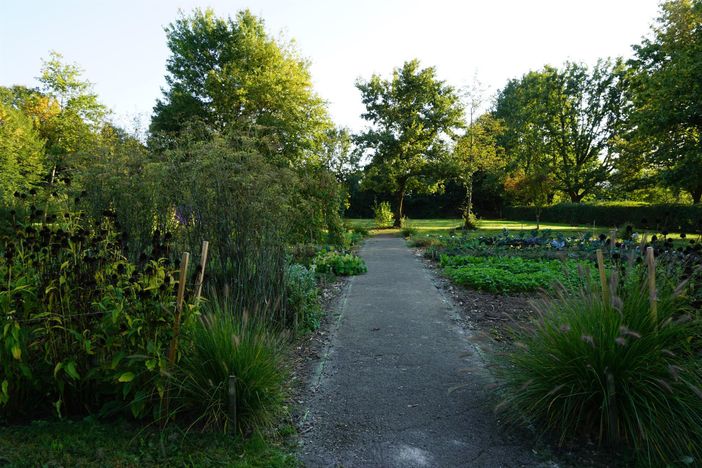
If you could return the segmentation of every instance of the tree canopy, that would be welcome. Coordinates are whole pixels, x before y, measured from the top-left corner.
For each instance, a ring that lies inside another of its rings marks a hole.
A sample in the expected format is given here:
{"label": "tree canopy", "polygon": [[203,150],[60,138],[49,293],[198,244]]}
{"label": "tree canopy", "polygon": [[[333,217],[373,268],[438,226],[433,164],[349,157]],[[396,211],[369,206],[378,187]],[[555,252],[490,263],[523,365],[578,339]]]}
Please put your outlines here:
{"label": "tree canopy", "polygon": [[632,71],[630,93],[632,103],[629,139],[634,142],[635,151],[643,155],[642,160],[660,171],[660,180],[669,187],[689,192],[696,204],[702,200],[702,0],[674,0],[661,4],[661,13],[652,29],[652,35],[634,48],[635,56],[629,63]]}
{"label": "tree canopy", "polygon": [[232,126],[254,133],[266,144],[261,146],[267,154],[294,163],[309,159],[320,148],[330,124],[323,101],[314,93],[307,62],[301,58],[291,44],[273,39],[266,33],[263,21],[246,10],[239,12],[235,18],[218,18],[211,9],[203,10],[196,9],[191,15],[182,15],[165,29],[171,54],[167,62],[167,88],[154,108],[150,131],[176,136],[185,129],[194,126],[206,133],[222,133]]}
{"label": "tree canopy", "polygon": [[432,176],[432,167],[448,155],[451,141],[457,134],[457,130],[463,126],[463,108],[453,87],[438,79],[434,67],[421,68],[418,60],[412,60],[395,70],[389,80],[374,74],[368,81],[359,80],[356,85],[360,92],[366,109],[362,116],[370,125],[364,132],[356,136],[360,151],[368,151],[372,159],[365,173],[365,185],[379,191],[383,190],[393,194],[396,202],[394,224],[399,227],[403,214],[403,200],[408,191],[431,191],[435,189],[439,180]]}
{"label": "tree canopy", "polygon": [[550,174],[554,183],[553,190],[563,192],[572,202],[578,202],[598,189],[611,172],[616,154],[613,143],[622,121],[623,94],[622,65],[618,62],[600,61],[591,69],[582,64],[568,63],[561,69],[548,66],[538,72],[530,72],[517,80],[511,80],[499,94],[496,102],[495,115],[505,123],[505,131],[501,141],[516,164],[529,178],[540,179],[536,173]]}

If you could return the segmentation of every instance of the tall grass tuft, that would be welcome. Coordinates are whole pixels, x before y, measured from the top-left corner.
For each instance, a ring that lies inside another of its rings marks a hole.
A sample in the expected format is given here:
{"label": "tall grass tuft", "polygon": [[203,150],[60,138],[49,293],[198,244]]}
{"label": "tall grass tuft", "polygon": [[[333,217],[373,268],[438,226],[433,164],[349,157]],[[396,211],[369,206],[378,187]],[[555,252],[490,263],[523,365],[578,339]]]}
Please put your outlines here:
{"label": "tall grass tuft", "polygon": [[[175,378],[177,411],[193,420],[195,426],[205,429],[221,429],[228,431],[246,432],[256,428],[264,428],[272,423],[283,402],[286,373],[284,357],[284,337],[268,328],[262,321],[241,313],[225,298],[216,298],[204,305],[202,315],[190,333],[189,346],[184,349]],[[230,375],[236,377],[236,422],[230,419],[228,387]]]}
{"label": "tall grass tuft", "polygon": [[535,304],[539,317],[532,324],[515,332],[515,346],[505,353],[496,356],[497,372],[504,398],[499,407],[504,409],[514,422],[526,422],[558,436],[561,443],[583,437],[595,439],[601,443],[632,448],[639,464],[660,466],[679,463],[702,464],[702,364],[700,357],[702,335],[699,318],[687,307],[685,282],[665,281],[663,275],[659,275],[657,317],[651,313],[643,268],[630,265],[612,274],[610,289],[615,292],[608,301],[604,301],[600,287],[588,282],[579,292]]}

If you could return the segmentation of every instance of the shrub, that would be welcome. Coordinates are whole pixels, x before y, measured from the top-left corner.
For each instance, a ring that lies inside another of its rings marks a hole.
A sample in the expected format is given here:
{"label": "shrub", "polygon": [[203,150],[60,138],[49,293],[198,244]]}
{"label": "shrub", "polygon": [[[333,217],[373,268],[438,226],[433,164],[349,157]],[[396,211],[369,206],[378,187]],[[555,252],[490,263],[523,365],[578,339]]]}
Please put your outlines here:
{"label": "shrub", "polygon": [[366,237],[369,235],[369,231],[366,227],[360,226],[354,226],[352,230],[356,234]]}
{"label": "shrub", "polygon": [[[641,465],[668,466],[682,462],[699,464],[702,458],[702,367],[698,356],[702,343],[699,317],[690,316],[686,305],[684,285],[673,281],[659,283],[657,317],[651,315],[643,269],[628,266],[622,283],[611,288],[615,293],[612,301],[604,302],[599,286],[584,286],[577,294],[560,296],[553,300],[540,303],[535,307],[540,316],[529,326],[515,332],[515,347],[494,358],[506,408],[513,421],[525,421],[545,431],[555,432],[561,442],[581,437],[632,448]],[[658,274],[659,282],[666,277]]]}
{"label": "shrub", "polygon": [[579,263],[572,260],[534,260],[517,257],[489,257],[455,256],[441,255],[440,264],[443,268],[444,273],[455,283],[481,290],[498,293],[523,292],[534,291],[540,289],[552,289],[558,282],[570,286],[578,283],[577,271]]}
{"label": "shrub", "polygon": [[386,201],[379,204],[375,203],[373,207],[376,228],[385,228],[392,227],[394,222],[394,215],[392,211],[390,203]]}
{"label": "shrub", "polygon": [[236,378],[236,431],[241,432],[269,426],[280,409],[284,398],[283,390],[286,377],[284,362],[284,339],[272,331],[259,321],[238,309],[226,299],[215,298],[203,306],[203,313],[191,330],[189,344],[183,344],[183,355],[174,378],[176,393],[174,400],[177,404],[174,409],[182,416],[192,420],[203,429],[233,430],[228,395],[230,375]]}
{"label": "shrub", "polygon": [[59,218],[47,217],[54,224],[34,224],[42,215],[32,208],[29,221],[22,225],[17,223],[15,236],[0,241],[0,328],[2,335],[0,350],[0,413],[8,418],[48,414],[52,408],[58,416],[83,414],[87,411],[112,411],[128,406],[135,417],[144,416],[156,409],[164,388],[165,355],[172,338],[174,299],[174,290],[177,285],[175,268],[162,258],[169,249],[167,241],[160,237],[154,237],[153,257],[144,256],[139,264],[130,263],[122,255],[110,212],[98,225],[85,224],[77,214],[67,213]]}
{"label": "shrub", "polygon": [[303,265],[298,264],[294,264],[289,266],[286,273],[287,293],[287,306],[289,313],[293,314],[298,329],[312,331],[319,328],[322,312],[319,302],[317,286],[314,273]]}
{"label": "shrub", "polygon": [[[702,232],[702,206],[698,205],[665,204],[657,205],[649,205],[631,202],[588,204],[574,203],[563,203],[542,208],[540,218],[542,222],[564,223],[575,225],[596,225],[602,227],[622,226],[626,221],[633,221],[634,228],[639,229],[682,231],[687,233],[694,232]],[[536,219],[536,207],[510,207],[505,209],[504,213],[505,219],[520,220],[531,220]]]}
{"label": "shrub", "polygon": [[366,264],[362,258],[352,254],[343,254],[333,251],[319,253],[315,260],[316,271],[320,273],[332,273],[341,276],[348,276],[357,275],[367,272]]}

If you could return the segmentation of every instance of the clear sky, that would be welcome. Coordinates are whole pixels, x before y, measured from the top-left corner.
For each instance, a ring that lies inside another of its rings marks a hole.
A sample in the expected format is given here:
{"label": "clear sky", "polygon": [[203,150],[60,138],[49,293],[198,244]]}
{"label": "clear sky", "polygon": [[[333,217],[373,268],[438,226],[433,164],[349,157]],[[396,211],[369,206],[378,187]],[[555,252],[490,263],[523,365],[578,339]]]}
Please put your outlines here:
{"label": "clear sky", "polygon": [[330,111],[337,124],[357,129],[362,128],[360,95],[353,84],[358,77],[367,78],[374,73],[388,74],[406,60],[417,57],[426,65],[436,66],[440,77],[456,87],[468,85],[475,75],[494,93],[510,79],[547,64],[559,65],[567,60],[594,63],[598,57],[631,56],[631,46],[647,33],[658,11],[656,0],[251,0],[111,0],[0,0],[0,85],[21,84],[35,86],[41,63],[51,49],[61,53],[67,61],[77,63],[84,71],[84,76],[93,83],[101,101],[113,110],[117,122],[125,123],[140,115],[145,124],[164,83],[165,64],[168,54],[163,27],[175,19],[179,8],[188,11],[196,7],[212,7],[220,16],[232,15],[246,7],[264,19],[269,33],[294,39],[301,54],[311,60],[311,70],[316,90],[329,104]]}

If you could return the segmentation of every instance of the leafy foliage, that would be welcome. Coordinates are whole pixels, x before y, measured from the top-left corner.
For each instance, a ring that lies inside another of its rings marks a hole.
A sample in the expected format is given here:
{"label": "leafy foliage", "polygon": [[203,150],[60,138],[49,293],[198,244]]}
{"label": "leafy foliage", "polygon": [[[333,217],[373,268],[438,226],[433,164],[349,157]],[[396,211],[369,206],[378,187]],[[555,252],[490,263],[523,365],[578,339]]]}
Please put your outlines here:
{"label": "leafy foliage", "polygon": [[448,154],[447,142],[462,125],[463,111],[454,89],[438,79],[434,68],[421,69],[418,60],[412,60],[395,70],[390,80],[385,80],[376,74],[367,82],[359,80],[356,85],[360,91],[366,110],[362,117],[373,126],[355,139],[362,151],[369,150],[372,154],[372,160],[366,171],[364,184],[378,191],[383,190],[392,193],[396,201],[394,225],[400,227],[403,214],[403,200],[408,191],[436,191],[436,177],[432,178],[432,172],[436,173],[437,163]]}
{"label": "leafy foliage", "polygon": [[314,262],[317,273],[332,273],[339,276],[349,276],[358,275],[366,272],[367,268],[364,260],[360,257],[349,253],[343,254],[333,251],[321,251],[315,258]]}
{"label": "leafy foliage", "polygon": [[59,220],[54,214],[47,217],[52,224],[36,225],[43,213],[32,207],[29,220],[17,223],[15,236],[3,239],[0,245],[0,323],[2,327],[0,413],[7,417],[46,413],[51,406],[58,415],[80,414],[85,411],[113,411],[128,406],[136,418],[155,411],[165,389],[165,352],[172,338],[175,278],[173,266],[163,259],[169,248],[167,241],[155,237],[153,256],[135,265],[122,256],[110,213],[97,225],[81,221],[79,215],[66,213]]}
{"label": "leafy foliage", "polygon": [[[263,21],[247,10],[239,12],[235,18],[218,18],[211,9],[203,10],[196,9],[191,15],[183,15],[166,28],[170,56],[167,63],[167,90],[155,106],[151,129],[157,136],[160,132],[176,136],[189,127],[204,136],[214,133],[224,134],[231,127],[259,134],[257,150],[283,164],[297,164],[310,158],[310,152],[320,150],[326,131],[330,126],[323,102],[313,91],[307,62],[302,59],[291,45],[274,40],[266,33]],[[153,146],[160,146],[154,139]]]}
{"label": "leafy foliage", "polygon": [[18,191],[25,192],[31,189],[35,190],[45,174],[44,143],[35,129],[32,120],[21,111],[4,102],[0,98],[0,202],[9,203],[12,199],[13,194]]}
{"label": "leafy foliage", "polygon": [[303,265],[297,264],[293,264],[288,267],[286,273],[287,295],[286,297],[288,310],[295,316],[294,320],[300,330],[307,331],[313,331],[319,328],[322,314],[318,296],[317,284],[314,272]]}
{"label": "leafy foliage", "polygon": [[375,226],[378,228],[385,228],[393,226],[394,216],[389,202],[384,201],[380,203],[376,203],[373,207],[375,222]]}
{"label": "leafy foliage", "polygon": [[570,260],[563,261],[553,260],[534,260],[517,257],[487,257],[453,256],[441,255],[440,262],[444,273],[454,282],[477,289],[497,293],[528,292],[543,289],[552,289],[559,283],[572,286],[578,282],[577,276],[578,262]]}
{"label": "leafy foliage", "polygon": [[612,166],[616,151],[613,147],[613,138],[617,135],[622,118],[623,97],[622,64],[600,61],[591,69],[579,64],[566,63],[562,70],[547,66],[541,71],[528,73],[518,80],[511,80],[497,98],[495,116],[504,122],[505,128],[501,143],[528,180],[549,174],[555,183],[552,189],[560,190],[568,196],[572,202],[579,202],[605,181]]}
{"label": "leafy foliage", "polygon": [[702,139],[702,86],[699,78],[702,74],[702,31],[699,26],[702,21],[702,3],[698,0],[674,0],[661,2],[661,13],[652,28],[652,35],[634,47],[635,56],[629,63],[631,70],[629,96],[633,103],[627,139],[631,146],[626,156],[634,159],[633,165],[639,162],[662,170],[660,179],[666,186],[684,190],[691,193],[694,203],[699,203],[702,198],[702,152],[700,143]]}

